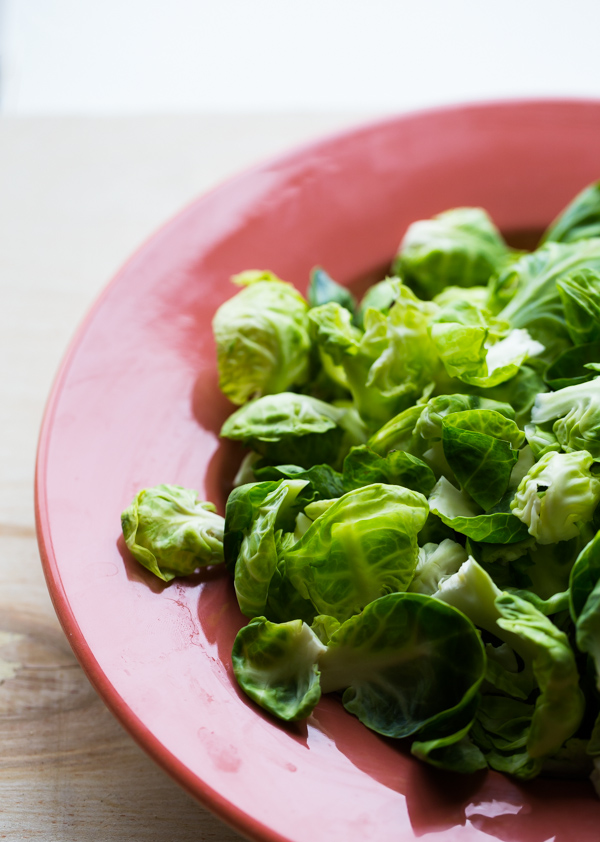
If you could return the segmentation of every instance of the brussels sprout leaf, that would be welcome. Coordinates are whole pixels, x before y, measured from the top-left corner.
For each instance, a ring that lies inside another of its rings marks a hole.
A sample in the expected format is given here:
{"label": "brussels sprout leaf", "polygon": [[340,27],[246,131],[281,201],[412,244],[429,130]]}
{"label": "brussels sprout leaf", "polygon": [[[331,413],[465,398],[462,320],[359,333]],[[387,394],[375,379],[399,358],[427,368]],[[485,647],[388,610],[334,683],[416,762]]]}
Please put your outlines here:
{"label": "brussels sprout leaf", "polygon": [[179,486],[162,484],[139,492],[130,506],[123,512],[121,519],[123,534],[128,549],[139,562],[158,577],[167,582],[178,576],[190,575],[200,567],[221,563],[223,559],[223,536],[224,520],[217,512],[213,504],[200,501],[196,491],[183,488]]}
{"label": "brussels sprout leaf", "polygon": [[299,619],[280,624],[271,623],[263,617],[258,617],[240,630],[235,640],[232,653],[232,665],[237,681],[247,695],[265,709],[287,722],[304,718],[310,714],[320,698],[321,692],[317,662],[319,655],[325,651],[325,647],[307,625]]}
{"label": "brussels sprout leaf", "polygon": [[420,494],[399,486],[374,484],[349,492],[334,502],[321,516],[316,519],[300,539],[285,555],[287,574],[302,597],[312,600],[317,612],[343,621],[386,592],[405,590],[412,579],[418,552],[416,537],[425,522],[428,512],[426,499]]}
{"label": "brussels sprout leaf", "polygon": [[348,289],[335,282],[326,271],[319,267],[315,267],[311,272],[310,279],[310,283],[307,296],[309,307],[314,308],[330,302],[335,302],[345,308],[353,314],[356,308],[356,302],[354,297]]}
{"label": "brussels sprout leaf", "polygon": [[268,272],[248,272],[233,279],[245,288],[221,305],[213,320],[213,330],[216,342],[220,389],[236,404],[243,404],[249,399],[287,390],[290,386],[303,384],[308,379],[310,342],[307,317],[308,307],[302,296],[290,285]]}
{"label": "brussels sprout leaf", "polygon": [[368,605],[362,613],[346,621],[332,636],[327,650],[320,659],[323,692],[346,688],[343,697],[343,705],[373,730],[390,737],[403,737],[419,733],[425,739],[437,731],[437,736],[445,736],[466,726],[473,714],[473,703],[485,671],[485,655],[479,636],[471,622],[458,611],[432,598],[419,594],[396,593],[384,596]]}

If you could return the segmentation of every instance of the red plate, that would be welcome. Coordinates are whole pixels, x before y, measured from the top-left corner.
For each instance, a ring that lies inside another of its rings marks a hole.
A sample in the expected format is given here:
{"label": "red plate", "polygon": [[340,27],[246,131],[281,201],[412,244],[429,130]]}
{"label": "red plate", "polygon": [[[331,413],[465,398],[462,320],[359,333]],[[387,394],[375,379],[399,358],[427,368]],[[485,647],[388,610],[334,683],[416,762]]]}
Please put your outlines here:
{"label": "red plate", "polygon": [[128,557],[120,537],[120,514],[140,488],[164,482],[193,487],[222,509],[239,454],[218,440],[218,431],[230,407],[217,390],[211,319],[218,305],[234,292],[228,276],[246,268],[268,268],[305,291],[310,267],[322,264],[336,279],[352,284],[384,272],[408,223],[458,205],[483,205],[505,232],[540,231],[583,186],[600,177],[600,103],[546,101],[455,108],[394,119],[329,139],[247,172],[198,201],[160,231],[134,256],[100,298],[72,345],[54,386],[44,421],[38,455],[36,505],[40,549],[54,606],[79,660],[99,693],[132,735],[182,786],[240,831],[256,839],[304,842],[396,842],[424,836],[438,841],[497,839],[524,842],[573,839],[598,842],[600,806],[589,783],[542,780],[523,785],[494,772],[467,777],[444,775],[413,760],[405,747],[367,731],[332,698],[324,699],[306,723],[285,726],[273,720],[241,695],[232,677],[229,651],[242,619],[229,581],[220,574],[162,586]]}

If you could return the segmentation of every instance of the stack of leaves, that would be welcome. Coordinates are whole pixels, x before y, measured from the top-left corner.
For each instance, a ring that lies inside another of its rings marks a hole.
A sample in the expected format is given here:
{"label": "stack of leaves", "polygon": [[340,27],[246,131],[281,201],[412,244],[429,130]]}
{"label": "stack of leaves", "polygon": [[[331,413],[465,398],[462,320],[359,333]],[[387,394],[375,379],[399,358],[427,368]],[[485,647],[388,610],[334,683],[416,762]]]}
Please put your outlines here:
{"label": "stack of leaves", "polygon": [[540,774],[600,776],[600,205],[600,182],[581,193],[545,234],[532,254],[511,250],[483,209],[459,208],[413,224],[406,233],[388,277],[369,289],[360,303],[321,269],[313,270],[307,299],[271,272],[244,272],[234,280],[244,288],[221,307],[213,319],[221,389],[239,407],[226,421],[221,434],[248,447],[223,519],[189,490],[167,485],[142,491],[123,516],[124,537],[135,558],[165,580],[223,561],[233,578],[239,606],[250,622],[239,631],[232,652],[236,680],[252,700],[285,721],[308,717],[323,693],[340,693],[343,706],[380,735],[411,739],[411,753],[434,766],[464,772],[490,767],[526,779]]}

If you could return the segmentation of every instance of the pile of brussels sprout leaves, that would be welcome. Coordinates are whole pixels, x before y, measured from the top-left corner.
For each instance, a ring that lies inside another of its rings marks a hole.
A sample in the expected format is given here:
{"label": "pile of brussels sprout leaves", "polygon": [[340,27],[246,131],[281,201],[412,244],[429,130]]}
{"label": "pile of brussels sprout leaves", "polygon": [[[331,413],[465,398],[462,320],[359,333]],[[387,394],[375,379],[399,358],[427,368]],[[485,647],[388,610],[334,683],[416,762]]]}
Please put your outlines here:
{"label": "pile of brussels sprout leaves", "polygon": [[221,389],[238,408],[226,421],[220,434],[249,448],[228,501],[224,520],[192,490],[166,484],[140,492],[121,520],[126,543],[137,560],[165,581],[223,561],[233,578],[240,609],[250,621],[238,634],[232,652],[236,680],[251,699],[282,720],[307,718],[324,692],[340,693],[345,708],[382,736],[411,739],[411,753],[436,767],[464,772],[490,767],[526,780],[542,773],[600,781],[600,230],[600,181],[580,194],[548,230],[532,254],[510,249],[483,209],[458,208],[409,226],[389,276],[369,289],[360,303],[321,269],[313,270],[307,297],[269,272],[248,271],[233,279],[242,289],[220,307],[213,321]]}

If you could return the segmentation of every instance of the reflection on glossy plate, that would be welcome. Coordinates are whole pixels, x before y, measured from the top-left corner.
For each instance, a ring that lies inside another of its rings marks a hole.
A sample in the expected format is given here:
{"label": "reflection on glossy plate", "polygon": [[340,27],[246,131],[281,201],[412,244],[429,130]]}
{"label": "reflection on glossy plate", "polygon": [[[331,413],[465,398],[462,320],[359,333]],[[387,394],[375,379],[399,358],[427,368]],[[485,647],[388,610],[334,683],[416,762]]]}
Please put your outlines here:
{"label": "reflection on glossy plate", "polygon": [[228,276],[247,268],[268,268],[305,291],[310,267],[319,263],[338,280],[356,286],[383,274],[408,223],[461,204],[488,208],[500,228],[526,240],[529,232],[541,230],[580,189],[600,175],[600,103],[547,101],[448,109],[391,120],[312,145],[239,176],[194,204],[159,232],[130,261],[101,297],[73,343],[53,390],[42,430],[38,457],[36,502],[40,548],[52,599],[74,650],[97,690],[135,739],[186,789],[240,831],[256,839],[304,842],[399,842],[423,836],[442,841],[498,839],[508,842],[595,842],[599,839],[600,807],[588,782],[539,780],[523,785],[494,772],[461,778],[438,772],[412,759],[406,747],[368,731],[332,698],[325,698],[305,723],[282,726],[242,696],[232,678],[229,652],[242,621],[230,583],[219,571],[163,586],[128,558],[120,538],[119,515],[140,488],[164,482],[193,487],[222,509],[240,452],[218,440],[218,431],[230,408],[218,391],[210,321],[217,306],[233,292]]}

